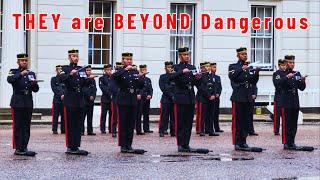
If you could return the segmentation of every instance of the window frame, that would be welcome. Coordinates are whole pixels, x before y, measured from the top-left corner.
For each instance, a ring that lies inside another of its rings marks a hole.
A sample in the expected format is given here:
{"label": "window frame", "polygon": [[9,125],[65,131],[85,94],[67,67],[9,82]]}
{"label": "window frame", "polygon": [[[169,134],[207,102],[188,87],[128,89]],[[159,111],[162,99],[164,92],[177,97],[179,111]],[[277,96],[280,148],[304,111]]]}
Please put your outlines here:
{"label": "window frame", "polygon": [[[169,57],[171,62],[173,60],[174,63],[178,63],[179,61],[178,48],[178,40],[176,40],[180,37],[184,37],[186,38],[191,37],[191,43],[190,41],[191,47],[189,45],[190,53],[191,51],[190,62],[191,64],[195,64],[196,50],[196,37],[195,39],[196,33],[196,4],[194,3],[170,3],[170,13],[176,13],[177,15],[177,29],[175,30],[170,30],[169,39]],[[187,13],[187,6],[191,6],[192,8],[192,12],[190,20],[191,22],[191,33],[189,34],[184,34],[186,33],[180,34],[179,35],[179,31],[185,32],[189,30],[179,30],[179,25],[178,20],[179,22],[179,17],[178,12],[179,12],[178,7],[179,6],[184,6],[184,11],[179,13],[186,13]],[[174,39],[174,49],[171,48],[171,41],[173,37]],[[171,11],[173,6],[175,6],[175,12],[173,12]],[[175,52],[174,58],[171,57],[172,52]],[[174,31],[175,31],[175,33],[171,33]],[[182,38],[181,38],[182,40],[184,39]]]}
{"label": "window frame", "polygon": [[[96,17],[100,17],[104,19],[106,19],[104,18],[110,19],[110,32],[102,32],[105,30],[101,30],[101,32],[97,32],[93,29],[91,32],[89,28],[87,40],[88,40],[88,58],[87,63],[91,65],[94,69],[103,69],[103,51],[109,51],[109,60],[107,60],[107,63],[112,64],[113,62],[113,54],[114,46],[113,39],[114,39],[113,35],[114,35],[113,29],[113,25],[114,17],[113,19],[114,9],[114,3],[113,1],[101,0],[89,0],[89,17],[95,18]],[[94,45],[94,35],[100,35],[101,37],[105,35],[110,37],[109,44],[109,49],[107,49],[103,48],[103,41],[101,38],[100,48],[95,48]],[[100,16],[95,16],[95,3],[110,4],[110,16],[103,16],[104,11],[103,4],[102,7],[102,15]],[[94,52],[96,51],[100,51],[100,64],[95,64],[94,61]],[[92,2],[93,4],[93,14],[90,14],[90,8]],[[90,36],[92,36],[91,41],[92,46],[90,48],[90,42],[89,44]],[[92,58],[90,61],[90,53]]]}
{"label": "window frame", "polygon": [[[272,71],[274,70],[275,62],[275,44],[276,46],[275,39],[276,41],[275,31],[273,26],[276,10],[276,6],[274,5],[267,5],[251,4],[250,7],[250,13],[251,19],[255,17],[259,17],[258,14],[258,8],[263,8],[264,14],[263,12],[264,19],[266,16],[266,8],[271,8],[271,15],[272,20],[270,23],[270,28],[272,28],[271,32],[270,30],[271,35],[269,36],[265,35],[266,30],[263,30],[263,36],[258,35],[258,30],[254,33],[253,34],[254,30],[251,29],[250,34],[250,41],[249,39],[250,45],[250,50],[251,48],[250,54],[250,58],[253,64],[256,60],[257,56],[256,50],[262,50],[262,55],[263,59],[261,64],[257,64],[258,67],[262,67],[262,71]],[[270,63],[265,63],[265,52],[266,48],[264,47],[265,45],[265,39],[271,39],[270,46]],[[256,48],[257,46],[257,39],[263,39],[262,44],[262,48]],[[256,14],[255,16],[252,16],[252,8],[255,8]],[[252,58],[253,54],[252,50],[253,52],[254,50],[254,59]],[[252,40],[256,41],[255,42],[253,46]],[[261,22],[262,23],[264,23],[263,18]],[[263,25],[262,28],[264,28]]]}

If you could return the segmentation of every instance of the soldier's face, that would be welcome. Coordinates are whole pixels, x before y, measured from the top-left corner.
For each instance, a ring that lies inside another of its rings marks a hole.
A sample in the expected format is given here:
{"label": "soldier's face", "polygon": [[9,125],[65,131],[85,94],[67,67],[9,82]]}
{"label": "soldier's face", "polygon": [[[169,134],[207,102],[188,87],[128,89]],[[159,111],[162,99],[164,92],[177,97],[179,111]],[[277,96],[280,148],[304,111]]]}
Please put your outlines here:
{"label": "soldier's face", "polygon": [[211,71],[212,73],[216,73],[216,69],[217,71],[216,65],[212,65],[211,67]]}
{"label": "soldier's face", "polygon": [[287,69],[294,69],[295,65],[295,62],[293,61],[288,61],[287,64]]}
{"label": "soldier's face", "polygon": [[87,68],[86,70],[86,74],[89,76],[92,75],[92,69],[91,68]]}
{"label": "soldier's face", "polygon": [[73,54],[72,53],[69,57],[70,62],[76,64],[78,63],[79,59],[78,55]]}
{"label": "soldier's face", "polygon": [[239,52],[237,55],[238,59],[242,61],[246,61],[247,59],[247,52]]}
{"label": "soldier's face", "polygon": [[112,75],[112,69],[110,68],[106,68],[105,70],[104,68],[104,73],[108,75]]}
{"label": "soldier's face", "polygon": [[209,66],[205,66],[205,68],[204,66],[205,72],[210,72],[211,67]]}
{"label": "soldier's face", "polygon": [[184,52],[186,53],[182,53],[179,55],[181,63],[182,62],[188,62],[190,60],[190,56],[188,52]]}
{"label": "soldier's face", "polygon": [[172,72],[172,66],[166,66],[165,69],[166,73],[168,73]]}
{"label": "soldier's face", "polygon": [[140,68],[140,72],[143,73],[147,73],[147,68]]}
{"label": "soldier's face", "polygon": [[123,58],[123,64],[126,66],[131,65],[132,67],[132,58]]}
{"label": "soldier's face", "polygon": [[21,59],[17,61],[18,64],[20,68],[27,69],[28,67],[28,60],[26,59]]}
{"label": "soldier's face", "polygon": [[285,71],[286,69],[286,65],[285,64],[281,64],[280,66],[279,64],[279,69]]}

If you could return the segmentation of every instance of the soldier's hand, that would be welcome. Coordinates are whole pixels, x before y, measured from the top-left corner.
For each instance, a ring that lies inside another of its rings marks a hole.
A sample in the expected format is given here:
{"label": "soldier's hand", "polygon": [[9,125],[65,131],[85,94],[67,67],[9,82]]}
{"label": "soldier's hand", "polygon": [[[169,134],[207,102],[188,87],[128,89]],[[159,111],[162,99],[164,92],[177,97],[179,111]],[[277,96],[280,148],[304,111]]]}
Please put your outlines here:
{"label": "soldier's hand", "polygon": [[211,100],[214,100],[215,98],[215,96],[213,95],[212,96],[211,95],[209,99]]}
{"label": "soldier's hand", "polygon": [[242,68],[244,70],[246,70],[250,67],[247,65],[243,65]]}
{"label": "soldier's hand", "polygon": [[303,81],[307,80],[306,79],[307,76],[308,78],[307,74],[306,76],[302,76],[301,79]]}
{"label": "soldier's hand", "polygon": [[74,69],[74,71],[73,69],[70,73],[70,75],[74,75],[78,73],[78,71]]}
{"label": "soldier's hand", "polygon": [[287,76],[288,79],[289,77],[289,79],[295,76],[294,75],[293,73],[289,73]]}
{"label": "soldier's hand", "polygon": [[216,94],[216,98],[219,98],[220,96],[220,94]]}
{"label": "soldier's hand", "polygon": [[145,98],[149,100],[153,97],[149,95]]}
{"label": "soldier's hand", "polygon": [[137,100],[141,100],[141,95],[137,95]]}
{"label": "soldier's hand", "polygon": [[256,99],[256,95],[252,95],[252,99],[255,100]]}
{"label": "soldier's hand", "polygon": [[64,98],[64,95],[61,95],[61,100],[65,99]]}
{"label": "soldier's hand", "polygon": [[124,69],[127,70],[131,70],[133,68],[131,67],[133,66],[129,65]]}
{"label": "soldier's hand", "polygon": [[27,70],[25,70],[21,72],[21,75],[24,76],[28,74],[30,72]]}
{"label": "soldier's hand", "polygon": [[182,72],[185,73],[189,73],[191,71],[187,68],[185,68],[185,70],[184,68]]}
{"label": "soldier's hand", "polygon": [[94,101],[94,97],[92,96],[90,96],[90,101]]}

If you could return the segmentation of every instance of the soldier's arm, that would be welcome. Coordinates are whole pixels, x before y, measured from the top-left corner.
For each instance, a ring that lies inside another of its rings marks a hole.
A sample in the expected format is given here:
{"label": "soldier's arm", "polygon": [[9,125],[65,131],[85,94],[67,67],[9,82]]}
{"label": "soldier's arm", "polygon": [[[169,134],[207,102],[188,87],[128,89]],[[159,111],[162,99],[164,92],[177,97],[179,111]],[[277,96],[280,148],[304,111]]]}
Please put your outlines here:
{"label": "soldier's arm", "polygon": [[217,94],[221,95],[222,89],[221,79],[219,76],[219,82],[217,82],[217,86],[216,93]]}
{"label": "soldier's arm", "polygon": [[170,73],[169,78],[170,81],[174,81],[178,79],[179,77],[183,75],[183,71],[181,68],[181,70],[175,67],[174,70],[174,72],[172,73]]}
{"label": "soldier's arm", "polygon": [[170,82],[171,81],[166,81],[165,76],[161,75],[159,81],[159,86],[163,94],[166,94],[171,97],[173,96],[173,92],[171,91]]}
{"label": "soldier's arm", "polygon": [[68,71],[66,67],[62,67],[62,70],[58,76],[57,76],[59,81],[62,82],[66,82],[69,78],[71,76]]}
{"label": "soldier's arm", "polygon": [[[306,86],[305,80],[298,80],[297,83],[297,88],[302,91],[305,90]],[[300,72],[297,73],[298,75],[299,76],[301,77],[301,76]]]}
{"label": "soldier's arm", "polygon": [[57,94],[59,96],[63,95],[63,91],[60,86],[59,83],[57,86],[58,81],[57,83],[58,79],[53,77],[51,79],[51,88],[54,94]]}
{"label": "soldier's arm", "polygon": [[[36,92],[40,91],[39,90],[39,86],[37,82],[31,82],[31,88],[30,86],[31,90],[31,91]],[[36,80],[36,76],[33,72],[32,74],[33,74],[35,78]]]}
{"label": "soldier's arm", "polygon": [[244,72],[242,68],[238,68],[235,66],[231,64],[230,66],[229,64],[228,72],[228,76],[231,81],[238,82],[240,83],[245,81],[246,79],[244,77]]}
{"label": "soldier's arm", "polygon": [[153,96],[153,90],[152,83],[151,79],[148,80],[150,81],[149,94],[151,96]]}
{"label": "soldier's arm", "polygon": [[13,84],[14,83],[22,77],[21,73],[17,72],[19,71],[15,72],[15,70],[10,70],[9,74],[7,78],[7,82],[11,84]]}
{"label": "soldier's arm", "polygon": [[116,72],[112,74],[114,75],[112,75],[115,80],[117,80],[121,79],[123,74],[124,74],[126,70],[123,68],[121,69],[120,69]]}
{"label": "soldier's arm", "polygon": [[251,94],[257,96],[258,90],[257,86],[255,85],[251,88],[253,88],[253,94]]}
{"label": "soldier's arm", "polygon": [[96,96],[97,89],[96,86],[96,82],[93,78],[91,89],[91,96],[95,97],[94,98],[95,100]]}
{"label": "soldier's arm", "polygon": [[277,73],[275,72],[273,75],[273,83],[275,87],[278,87],[283,85],[287,83],[288,82],[288,78],[283,74]]}
{"label": "soldier's arm", "polygon": [[102,81],[102,77],[100,77],[99,80],[99,86],[101,90],[104,94],[108,94],[109,90],[109,88],[108,84],[106,84]]}
{"label": "soldier's arm", "polygon": [[114,79],[113,78],[112,76],[110,79],[108,88],[109,88],[111,93],[117,93],[118,92],[118,88],[116,84]]}

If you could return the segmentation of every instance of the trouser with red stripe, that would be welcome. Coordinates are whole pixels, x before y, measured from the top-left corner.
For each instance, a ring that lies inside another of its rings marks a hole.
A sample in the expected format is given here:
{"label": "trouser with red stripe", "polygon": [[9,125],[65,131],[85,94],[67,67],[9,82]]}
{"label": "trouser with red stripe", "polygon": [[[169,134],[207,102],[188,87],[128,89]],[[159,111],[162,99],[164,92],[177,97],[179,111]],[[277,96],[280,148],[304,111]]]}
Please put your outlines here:
{"label": "trouser with red stripe", "polygon": [[26,148],[27,148],[30,137],[30,127],[31,123],[32,115],[33,108],[12,108],[11,111],[13,123],[12,125],[13,127],[13,149],[18,149],[22,150]]}
{"label": "trouser with red stripe", "polygon": [[200,113],[201,117],[200,122],[200,132],[203,133],[212,133],[214,132],[213,125],[214,107],[214,103],[212,102],[208,102],[210,103],[200,103]]}
{"label": "trouser with red stripe", "polygon": [[[111,120],[112,122],[112,114],[113,112],[111,111],[112,107],[111,108],[112,104],[113,103],[102,103],[101,101],[101,108],[100,125],[100,131],[102,132],[106,132],[106,117],[108,113],[108,123],[109,133],[111,133],[112,131],[111,124],[112,124]],[[115,132],[115,128],[114,130],[113,132]]]}
{"label": "trouser with red stripe", "polygon": [[131,147],[133,139],[134,130],[135,124],[135,120],[137,108],[137,106],[119,105],[118,106],[118,115],[119,119],[118,124],[118,145],[122,147]]}
{"label": "trouser with red stripe", "polygon": [[190,139],[191,135],[193,120],[194,116],[195,106],[194,104],[175,104],[174,106],[175,114],[175,119],[176,121],[175,126],[176,130],[177,144],[178,146],[182,146],[184,147],[189,146]]}
{"label": "trouser with red stripe", "polygon": [[83,108],[79,107],[66,107],[65,105],[64,110],[65,119],[66,139],[66,146],[69,148],[75,148],[80,147],[81,141],[81,132],[82,128]]}
{"label": "trouser with red stripe", "polygon": [[161,106],[160,115],[159,128],[159,132],[162,133],[163,133],[168,130],[168,127],[170,123],[170,134],[174,135],[175,133],[174,127],[175,123],[174,116],[174,104],[172,103],[162,103]]}
{"label": "trouser with red stripe", "polygon": [[61,103],[53,103],[52,108],[52,131],[56,132],[58,128],[58,120],[60,115],[61,118],[60,129],[63,134],[65,131],[65,126],[63,110],[63,104]]}
{"label": "trouser with red stripe", "polygon": [[282,108],[281,111],[282,111],[281,115],[282,121],[282,143],[285,144],[294,144],[295,142],[295,138],[297,131],[297,125],[299,112],[299,108]]}
{"label": "trouser with red stripe", "polygon": [[233,102],[232,105],[232,134],[233,144],[236,145],[241,145],[246,143],[246,139],[248,134],[248,123],[250,107],[250,103],[248,102]]}
{"label": "trouser with red stripe", "polygon": [[85,105],[83,109],[82,127],[82,132],[83,134],[85,130],[85,126],[84,124],[86,118],[87,121],[87,133],[93,133],[93,115],[94,105]]}
{"label": "trouser with red stripe", "polygon": [[276,101],[274,101],[274,114],[273,118],[274,122],[273,121],[274,125],[274,133],[279,133],[280,125],[281,109],[281,107],[280,107],[278,102]]}
{"label": "trouser with red stripe", "polygon": [[214,111],[213,116],[214,130],[216,131],[220,130],[219,122],[220,106],[220,99],[218,98],[214,100]]}
{"label": "trouser with red stripe", "polygon": [[253,133],[255,132],[253,123],[254,109],[254,102],[250,102],[249,105],[250,103],[249,112],[248,127],[248,133]]}

